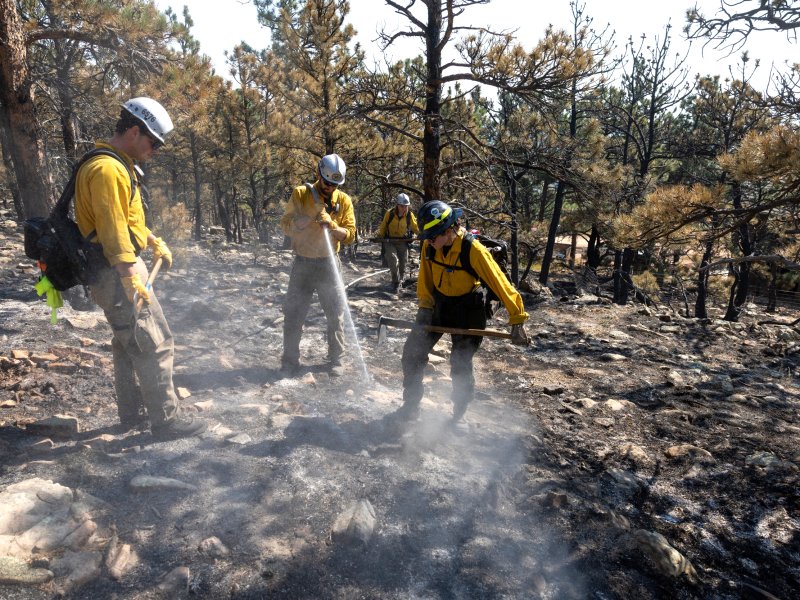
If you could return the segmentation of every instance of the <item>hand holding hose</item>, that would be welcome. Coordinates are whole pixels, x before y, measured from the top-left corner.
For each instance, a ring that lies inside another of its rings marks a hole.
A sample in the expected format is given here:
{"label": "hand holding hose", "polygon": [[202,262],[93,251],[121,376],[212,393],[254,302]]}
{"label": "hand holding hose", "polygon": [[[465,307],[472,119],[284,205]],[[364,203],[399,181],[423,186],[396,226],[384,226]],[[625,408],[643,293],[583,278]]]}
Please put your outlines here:
{"label": "hand holding hose", "polygon": [[336,225],[330,215],[323,209],[316,217],[316,221],[321,227],[326,228],[330,230],[336,229]]}

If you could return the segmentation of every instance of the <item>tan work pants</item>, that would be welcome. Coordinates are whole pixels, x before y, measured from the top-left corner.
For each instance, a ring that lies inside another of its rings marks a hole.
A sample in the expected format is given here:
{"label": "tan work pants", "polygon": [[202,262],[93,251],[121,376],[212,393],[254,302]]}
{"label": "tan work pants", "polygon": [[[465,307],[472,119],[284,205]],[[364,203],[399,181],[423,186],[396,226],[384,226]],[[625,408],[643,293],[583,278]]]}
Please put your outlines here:
{"label": "tan work pants", "polygon": [[312,259],[296,256],[291,271],[289,285],[284,304],[283,352],[282,364],[298,364],[300,356],[299,348],[303,326],[313,298],[314,291],[316,291],[327,322],[328,360],[334,364],[339,364],[344,353],[344,308],[339,289],[338,256],[335,260],[338,269],[333,269],[330,258]]}
{"label": "tan work pants", "polygon": [[[118,412],[121,422],[129,424],[137,422],[141,406],[145,408],[152,425],[159,425],[177,416],[178,399],[175,393],[172,379],[174,347],[173,336],[154,292],[150,290],[150,304],[144,304],[139,313],[134,318],[133,305],[127,298],[117,273],[113,268],[102,270],[98,282],[90,288],[94,300],[103,310],[113,333],[112,346],[116,397]],[[140,257],[137,261],[137,269],[144,282],[147,278],[147,269]]]}

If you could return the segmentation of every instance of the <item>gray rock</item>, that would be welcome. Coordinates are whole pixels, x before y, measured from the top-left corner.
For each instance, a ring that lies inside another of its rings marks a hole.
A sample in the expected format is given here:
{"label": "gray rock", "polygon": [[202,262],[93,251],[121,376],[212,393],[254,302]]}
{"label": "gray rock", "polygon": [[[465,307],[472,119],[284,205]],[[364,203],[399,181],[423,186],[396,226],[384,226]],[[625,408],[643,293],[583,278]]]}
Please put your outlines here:
{"label": "gray rock", "polygon": [[230,551],[222,542],[219,538],[212,536],[204,540],[199,544],[198,549],[201,552],[213,558],[223,558],[230,555]]}
{"label": "gray rock", "polygon": [[139,492],[146,492],[164,490],[174,490],[195,491],[199,490],[197,486],[183,482],[179,480],[170,478],[142,475],[134,477],[129,483],[129,487],[134,491]]}
{"label": "gray rock", "polygon": [[26,563],[18,559],[8,556],[0,556],[0,584],[25,585],[33,585],[46,583],[53,579],[54,575],[50,570],[39,568],[32,568]]}
{"label": "gray rock", "polygon": [[74,552],[69,550],[53,563],[52,567],[54,572],[60,577],[66,577],[62,583],[62,589],[66,591],[78,588],[93,580],[97,579],[101,573],[102,554],[98,551],[92,551]]}
{"label": "gray rock", "polygon": [[331,538],[334,542],[345,545],[357,545],[366,546],[371,538],[376,522],[376,517],[374,509],[369,500],[363,499],[355,502],[335,519],[331,533]]}
{"label": "gray rock", "polygon": [[627,357],[623,355],[615,353],[605,353],[600,355],[599,359],[606,362],[619,362],[627,360]]}
{"label": "gray rock", "polygon": [[138,564],[138,557],[129,544],[119,544],[116,533],[109,542],[105,554],[104,563],[110,577],[117,581]]}
{"label": "gray rock", "polygon": [[26,426],[26,433],[47,437],[67,438],[72,436],[80,431],[79,423],[77,418],[66,415],[54,415],[54,416],[31,423]]}
{"label": "gray rock", "polygon": [[181,566],[175,568],[163,576],[157,587],[157,590],[170,597],[175,597],[180,594],[186,593],[188,589],[190,577],[190,569],[185,566]]}
{"label": "gray rock", "polygon": [[245,445],[252,442],[252,438],[248,434],[244,433],[239,433],[227,438],[225,441],[230,444],[237,445]]}
{"label": "gray rock", "polygon": [[656,532],[651,532],[639,529],[630,534],[628,549],[632,557],[661,576],[672,579],[684,576],[689,583],[697,584],[699,579],[695,570],[690,561],[671,545],[664,536]]}

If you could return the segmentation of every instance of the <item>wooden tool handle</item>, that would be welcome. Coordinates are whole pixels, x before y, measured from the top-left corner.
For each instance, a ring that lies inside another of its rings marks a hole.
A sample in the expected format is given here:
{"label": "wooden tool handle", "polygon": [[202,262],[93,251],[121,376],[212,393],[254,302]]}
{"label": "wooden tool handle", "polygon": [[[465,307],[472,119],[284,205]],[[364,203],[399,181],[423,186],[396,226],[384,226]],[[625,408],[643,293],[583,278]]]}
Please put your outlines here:
{"label": "wooden tool handle", "polygon": [[[152,287],[152,285],[161,267],[163,260],[160,256],[154,264],[152,268],[148,278],[145,287],[149,292]],[[137,313],[141,310],[144,300],[138,297],[136,305],[136,311]]]}

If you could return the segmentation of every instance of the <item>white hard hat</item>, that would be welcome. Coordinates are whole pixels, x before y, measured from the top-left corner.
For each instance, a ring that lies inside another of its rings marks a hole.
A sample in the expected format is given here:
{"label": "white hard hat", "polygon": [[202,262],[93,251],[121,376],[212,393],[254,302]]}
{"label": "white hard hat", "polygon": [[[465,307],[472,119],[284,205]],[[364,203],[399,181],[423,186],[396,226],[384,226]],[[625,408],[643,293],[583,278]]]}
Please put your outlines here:
{"label": "white hard hat", "polygon": [[129,100],[122,105],[127,111],[140,120],[141,120],[151,134],[163,144],[165,136],[173,129],[173,123],[167,112],[161,104],[152,98],[146,97],[138,97]]}
{"label": "white hard hat", "polygon": [[410,200],[408,195],[404,193],[399,193],[396,198],[396,204],[399,205],[406,206],[410,206]]}
{"label": "white hard hat", "polygon": [[320,175],[328,184],[340,185],[345,182],[346,166],[342,158],[337,154],[331,154],[323,156],[318,165]]}

